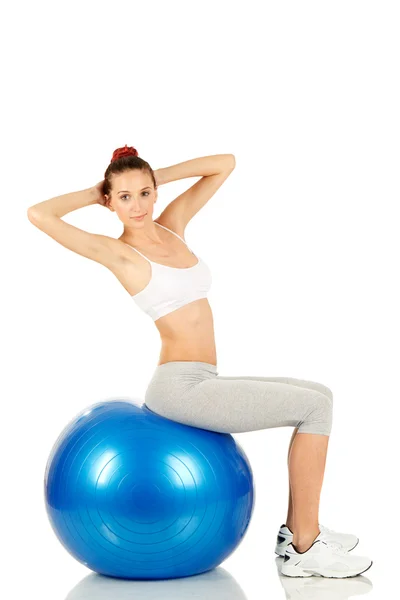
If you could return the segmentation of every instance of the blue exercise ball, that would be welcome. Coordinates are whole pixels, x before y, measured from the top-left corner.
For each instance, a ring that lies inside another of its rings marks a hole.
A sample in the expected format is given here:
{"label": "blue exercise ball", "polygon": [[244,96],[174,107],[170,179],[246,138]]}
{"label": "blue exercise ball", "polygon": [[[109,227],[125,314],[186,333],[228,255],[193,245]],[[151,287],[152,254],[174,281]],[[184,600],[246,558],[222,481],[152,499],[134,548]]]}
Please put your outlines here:
{"label": "blue exercise ball", "polygon": [[108,400],[91,406],[74,418],[61,433],[52,450],[47,463],[44,482],[46,509],[52,526],[59,540],[72,556],[95,572],[112,577],[147,580],[180,578],[203,573],[215,568],[235,550],[245,535],[252,515],[255,497],[252,470],[243,450],[230,434],[215,432],[184,425],[156,414],[146,406],[123,400]]}

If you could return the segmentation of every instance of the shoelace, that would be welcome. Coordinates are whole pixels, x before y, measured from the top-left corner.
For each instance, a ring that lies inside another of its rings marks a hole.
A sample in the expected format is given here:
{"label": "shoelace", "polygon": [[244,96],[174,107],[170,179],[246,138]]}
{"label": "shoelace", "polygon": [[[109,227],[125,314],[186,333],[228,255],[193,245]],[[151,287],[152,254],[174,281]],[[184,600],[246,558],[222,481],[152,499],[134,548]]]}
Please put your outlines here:
{"label": "shoelace", "polygon": [[330,541],[323,539],[322,542],[327,546],[333,549],[338,553],[342,555],[347,555],[347,550],[343,549],[340,545]]}
{"label": "shoelace", "polygon": [[[347,550],[343,549],[341,545],[337,543],[324,539],[324,542],[329,546],[333,548],[339,553],[342,555],[348,554]],[[336,532],[333,530],[329,528],[319,524],[319,528],[323,538],[325,533],[331,533],[335,534]]]}
{"label": "shoelace", "polygon": [[325,532],[330,533],[336,533],[335,531],[326,527],[322,525],[319,525],[319,528],[322,533],[325,531]]}

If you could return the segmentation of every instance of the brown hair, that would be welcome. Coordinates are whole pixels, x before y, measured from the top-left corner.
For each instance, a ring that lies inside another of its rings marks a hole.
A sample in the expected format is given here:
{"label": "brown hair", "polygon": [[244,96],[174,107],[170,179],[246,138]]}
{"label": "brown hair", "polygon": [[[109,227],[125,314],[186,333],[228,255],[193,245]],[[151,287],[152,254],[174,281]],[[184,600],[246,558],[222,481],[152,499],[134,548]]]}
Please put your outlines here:
{"label": "brown hair", "polygon": [[156,181],[153,170],[148,162],[138,156],[137,150],[133,147],[128,147],[126,144],[124,147],[114,150],[111,161],[104,174],[103,194],[110,195],[111,189],[111,174],[118,174],[130,170],[138,170],[147,171],[152,178],[155,189],[157,189]]}

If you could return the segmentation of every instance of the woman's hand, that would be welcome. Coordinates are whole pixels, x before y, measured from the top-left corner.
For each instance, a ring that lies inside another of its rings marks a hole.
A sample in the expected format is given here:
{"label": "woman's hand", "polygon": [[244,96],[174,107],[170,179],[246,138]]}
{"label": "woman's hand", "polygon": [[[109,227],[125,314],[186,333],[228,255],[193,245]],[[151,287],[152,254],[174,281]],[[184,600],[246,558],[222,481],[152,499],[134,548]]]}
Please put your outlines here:
{"label": "woman's hand", "polygon": [[153,170],[153,171],[156,181],[157,188],[158,187],[166,182],[163,179],[163,169],[162,169]]}
{"label": "woman's hand", "polygon": [[93,189],[95,192],[95,198],[97,203],[103,206],[107,205],[106,204],[106,200],[103,189],[104,181],[105,180],[102,180],[94,186],[93,185]]}

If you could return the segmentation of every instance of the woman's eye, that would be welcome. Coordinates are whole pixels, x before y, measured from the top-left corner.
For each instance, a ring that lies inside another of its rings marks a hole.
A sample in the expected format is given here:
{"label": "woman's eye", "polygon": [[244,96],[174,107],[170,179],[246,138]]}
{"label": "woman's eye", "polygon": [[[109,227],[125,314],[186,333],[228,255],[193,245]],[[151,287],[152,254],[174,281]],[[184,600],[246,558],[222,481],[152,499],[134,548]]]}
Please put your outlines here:
{"label": "woman's eye", "polygon": [[[128,195],[124,195],[120,198],[123,199],[128,197]],[[145,194],[149,195],[149,192],[148,191],[144,191],[143,194]]]}

